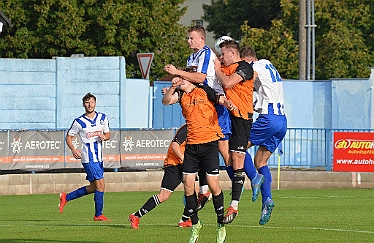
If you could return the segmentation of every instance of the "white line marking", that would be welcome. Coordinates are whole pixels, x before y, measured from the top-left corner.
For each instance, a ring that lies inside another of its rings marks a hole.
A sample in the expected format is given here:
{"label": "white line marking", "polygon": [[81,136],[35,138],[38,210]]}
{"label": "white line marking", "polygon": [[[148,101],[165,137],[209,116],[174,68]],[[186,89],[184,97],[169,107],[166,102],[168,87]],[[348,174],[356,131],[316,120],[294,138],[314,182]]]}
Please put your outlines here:
{"label": "white line marking", "polygon": [[[241,225],[229,224],[226,226],[230,227],[247,228],[257,228],[278,229],[284,229],[305,230],[310,230],[327,231],[346,232],[357,233],[374,234],[374,231],[362,230],[339,229],[328,228],[308,227],[294,227],[272,226],[255,226]],[[64,224],[62,223],[58,225],[52,224],[51,225],[63,227],[70,226],[95,226],[98,224]],[[102,223],[99,225],[106,226],[121,226],[125,227],[130,228],[130,224],[118,224]],[[178,227],[176,224],[142,224],[142,226],[172,226]],[[33,227],[42,227],[45,225],[29,224],[28,224],[24,226]],[[5,227],[22,226],[18,224],[16,225],[8,225],[10,224],[4,225],[0,224],[0,227]],[[216,227],[216,224],[204,224],[205,226]]]}

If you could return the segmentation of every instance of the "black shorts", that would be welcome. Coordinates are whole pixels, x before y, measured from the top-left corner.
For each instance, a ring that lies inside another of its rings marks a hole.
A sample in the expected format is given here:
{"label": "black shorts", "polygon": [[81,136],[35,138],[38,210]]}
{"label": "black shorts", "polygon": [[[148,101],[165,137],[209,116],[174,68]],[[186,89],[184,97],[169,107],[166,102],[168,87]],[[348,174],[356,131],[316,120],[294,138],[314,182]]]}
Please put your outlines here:
{"label": "black shorts", "polygon": [[245,153],[247,149],[248,140],[250,135],[250,131],[252,126],[252,119],[247,120],[240,118],[232,116],[231,115],[232,135],[230,136],[229,143],[229,147],[230,151],[240,152]]}
{"label": "black shorts", "polygon": [[177,165],[179,166],[171,166],[163,168],[164,172],[164,174],[161,185],[161,189],[165,189],[173,192],[179,185],[183,180],[182,165]]}
{"label": "black shorts", "polygon": [[208,175],[219,175],[219,168],[218,141],[213,141],[208,143],[200,144],[187,144],[185,149],[184,158],[184,162],[182,167],[183,169],[183,173],[186,173],[190,174],[198,172],[200,169],[205,171]]}

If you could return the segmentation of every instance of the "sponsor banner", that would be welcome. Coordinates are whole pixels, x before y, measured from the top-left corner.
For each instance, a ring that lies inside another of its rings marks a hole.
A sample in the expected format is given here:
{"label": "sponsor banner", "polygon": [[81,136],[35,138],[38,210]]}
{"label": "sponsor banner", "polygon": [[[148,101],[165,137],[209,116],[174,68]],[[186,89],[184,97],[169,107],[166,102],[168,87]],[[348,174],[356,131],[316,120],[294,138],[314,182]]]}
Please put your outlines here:
{"label": "sponsor banner", "polygon": [[[111,130],[111,137],[108,141],[104,141],[103,144],[103,155],[104,167],[107,168],[119,168],[120,166],[120,131],[118,130]],[[68,146],[66,146],[65,157],[66,164],[66,168],[82,168],[81,161],[80,159],[76,159],[73,157],[71,152]],[[79,148],[81,149],[83,148],[83,144],[81,140],[79,135],[75,136],[75,137],[73,141],[75,148]]]}
{"label": "sponsor banner", "polygon": [[172,139],[174,134],[173,130],[142,130],[138,131],[132,130],[126,131],[121,131],[121,146],[120,150],[121,156],[121,167],[128,169],[132,169],[139,170],[155,168],[162,168],[167,151],[169,145]]}
{"label": "sponsor banner", "polygon": [[8,160],[8,132],[6,131],[0,131],[0,170],[10,170]]}
{"label": "sponsor banner", "polygon": [[36,170],[55,169],[64,168],[64,135],[63,131],[9,131],[9,150],[7,160],[8,165],[9,163],[9,169],[16,170]]}
{"label": "sponsor banner", "polygon": [[[74,158],[71,153],[70,149],[65,145],[65,135],[66,131],[0,131],[0,170],[14,170],[35,171],[70,168],[82,168],[81,161]],[[111,139],[103,142],[103,159],[105,168],[122,168],[133,170],[141,170],[158,168],[162,168],[168,147],[174,134],[174,130],[111,130]],[[83,145],[79,136],[76,136],[73,143],[76,148],[82,148]]]}
{"label": "sponsor banner", "polygon": [[333,171],[346,172],[374,172],[374,132],[334,132],[334,152],[333,167]]}

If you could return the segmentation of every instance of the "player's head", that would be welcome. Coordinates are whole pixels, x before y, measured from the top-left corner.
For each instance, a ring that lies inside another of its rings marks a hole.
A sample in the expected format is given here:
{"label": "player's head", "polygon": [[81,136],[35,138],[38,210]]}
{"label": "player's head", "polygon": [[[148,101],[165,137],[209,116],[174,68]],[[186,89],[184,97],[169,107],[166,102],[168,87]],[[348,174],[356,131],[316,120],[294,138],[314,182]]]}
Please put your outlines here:
{"label": "player's head", "polygon": [[229,36],[222,36],[218,38],[215,43],[215,48],[214,48],[218,57],[218,54],[220,57],[221,53],[221,47],[220,49],[219,45],[226,40],[232,40],[234,39]]}
{"label": "player's head", "polygon": [[188,32],[188,36],[187,38],[189,47],[195,51],[197,51],[201,49],[205,46],[206,33],[204,27],[200,25],[197,25],[189,27]]}
{"label": "player's head", "polygon": [[86,94],[82,99],[83,103],[83,107],[85,108],[86,113],[89,113],[94,112],[96,104],[96,97],[92,94],[90,92]]}
{"label": "player's head", "polygon": [[224,40],[219,46],[221,49],[221,57],[225,65],[229,65],[233,63],[238,61],[239,58],[240,60],[240,50],[239,45],[236,41],[232,40]]}
{"label": "player's head", "polygon": [[197,72],[197,68],[194,66],[189,66],[185,68],[184,67],[183,71],[190,72],[192,73]]}
{"label": "player's head", "polygon": [[[180,89],[184,91],[188,90],[194,87],[195,85],[196,84],[192,83],[189,81],[185,79],[181,78],[182,80],[181,84],[180,85]],[[190,72],[192,73],[197,72],[197,71],[196,67],[195,67],[189,66],[191,67],[187,67],[182,70],[186,72]]]}
{"label": "player's head", "polygon": [[257,61],[257,58],[255,50],[251,47],[249,46],[247,46],[240,49],[240,54],[241,58],[249,63],[256,61]]}
{"label": "player's head", "polygon": [[85,101],[86,101],[92,98],[95,100],[93,101],[96,101],[96,97],[92,94],[90,92],[88,93],[82,98],[82,102],[85,103]]}

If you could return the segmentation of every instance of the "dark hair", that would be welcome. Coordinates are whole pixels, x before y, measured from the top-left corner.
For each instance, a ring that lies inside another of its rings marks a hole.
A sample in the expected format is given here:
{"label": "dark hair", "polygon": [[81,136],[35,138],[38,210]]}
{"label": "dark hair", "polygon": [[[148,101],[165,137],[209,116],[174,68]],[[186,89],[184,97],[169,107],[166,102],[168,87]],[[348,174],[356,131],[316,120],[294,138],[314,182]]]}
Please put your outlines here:
{"label": "dark hair", "polygon": [[88,93],[82,98],[82,102],[85,103],[85,101],[89,100],[90,98],[94,98],[95,102],[96,101],[96,97],[92,94],[90,92]]}
{"label": "dark hair", "polygon": [[193,31],[197,32],[198,33],[205,38],[206,38],[206,32],[203,26],[199,25],[194,25],[196,26],[192,26],[188,28],[188,33],[192,32]]}
{"label": "dark hair", "polygon": [[221,42],[219,46],[220,48],[224,47],[234,49],[238,51],[238,52],[240,51],[239,44],[234,40],[226,40],[222,42],[222,44]]}
{"label": "dark hair", "polygon": [[197,68],[194,66],[189,66],[185,68],[182,70],[184,71],[193,73],[191,72],[197,72]]}
{"label": "dark hair", "polygon": [[247,47],[243,47],[240,51],[240,54],[241,58],[250,57],[258,58],[256,57],[256,53],[255,51],[252,47],[248,46],[245,46]]}

